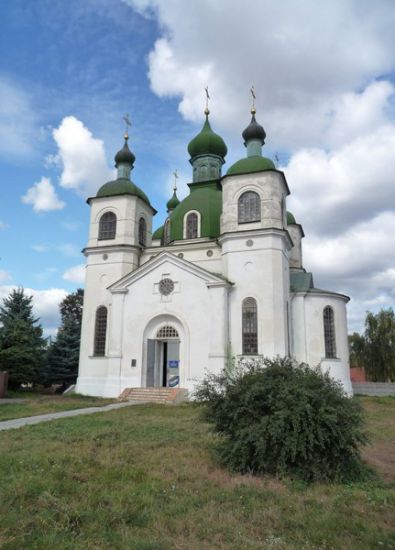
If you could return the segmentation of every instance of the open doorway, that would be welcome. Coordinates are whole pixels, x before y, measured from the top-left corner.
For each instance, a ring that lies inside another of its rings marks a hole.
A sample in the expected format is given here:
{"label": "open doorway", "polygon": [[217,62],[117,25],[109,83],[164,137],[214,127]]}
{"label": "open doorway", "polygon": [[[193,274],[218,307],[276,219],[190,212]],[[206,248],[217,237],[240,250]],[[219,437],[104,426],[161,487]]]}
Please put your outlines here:
{"label": "open doorway", "polygon": [[147,343],[147,376],[146,383],[147,387],[178,387],[180,380],[180,342],[178,333],[174,327],[166,325],[157,330],[156,339],[149,339]]}

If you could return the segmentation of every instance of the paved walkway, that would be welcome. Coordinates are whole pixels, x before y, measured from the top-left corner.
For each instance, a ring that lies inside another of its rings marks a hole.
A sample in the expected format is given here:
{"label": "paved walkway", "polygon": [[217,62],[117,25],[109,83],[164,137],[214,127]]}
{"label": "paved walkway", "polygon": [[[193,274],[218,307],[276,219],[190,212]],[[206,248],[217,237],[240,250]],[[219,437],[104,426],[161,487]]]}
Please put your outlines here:
{"label": "paved walkway", "polygon": [[14,419],[0,422],[0,431],[19,428],[24,426],[31,425],[58,419],[77,416],[81,415],[99,413],[134,405],[144,403],[144,401],[127,401],[129,402],[118,403],[97,407],[78,409],[46,414]]}

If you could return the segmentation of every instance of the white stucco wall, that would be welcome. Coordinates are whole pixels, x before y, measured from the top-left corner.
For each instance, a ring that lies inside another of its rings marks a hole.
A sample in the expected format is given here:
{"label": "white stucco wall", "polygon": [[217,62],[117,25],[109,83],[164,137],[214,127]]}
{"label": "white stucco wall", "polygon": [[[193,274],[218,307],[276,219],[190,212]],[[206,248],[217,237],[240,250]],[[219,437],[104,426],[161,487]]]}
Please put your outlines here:
{"label": "white stucco wall", "polygon": [[[343,296],[322,291],[322,293],[295,293],[292,297],[291,306],[293,332],[292,336],[293,348],[293,355],[298,362],[305,362],[311,366],[320,365],[324,371],[329,371],[332,377],[341,382],[346,392],[352,395],[349,367],[349,356],[346,306],[347,298]],[[336,345],[336,359],[325,359],[325,348],[323,318],[323,311],[326,306],[332,306],[334,313],[334,318]]]}

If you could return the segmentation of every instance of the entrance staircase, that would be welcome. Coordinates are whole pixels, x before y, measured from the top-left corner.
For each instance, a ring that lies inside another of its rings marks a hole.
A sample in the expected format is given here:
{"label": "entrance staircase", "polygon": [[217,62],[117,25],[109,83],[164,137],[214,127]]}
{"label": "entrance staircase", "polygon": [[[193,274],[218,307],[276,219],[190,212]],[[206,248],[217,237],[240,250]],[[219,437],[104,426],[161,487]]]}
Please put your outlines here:
{"label": "entrance staircase", "polygon": [[125,388],[118,398],[121,401],[134,401],[167,404],[176,404],[187,400],[188,390],[181,388],[150,387],[149,387],[144,388]]}

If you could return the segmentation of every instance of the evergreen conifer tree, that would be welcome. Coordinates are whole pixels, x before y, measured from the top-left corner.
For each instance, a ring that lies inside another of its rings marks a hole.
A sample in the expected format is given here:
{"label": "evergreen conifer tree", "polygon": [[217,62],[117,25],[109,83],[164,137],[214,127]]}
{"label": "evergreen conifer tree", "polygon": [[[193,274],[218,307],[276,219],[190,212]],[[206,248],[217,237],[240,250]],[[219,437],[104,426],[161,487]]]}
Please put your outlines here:
{"label": "evergreen conifer tree", "polygon": [[12,291],[8,297],[4,299],[3,305],[0,309],[0,370],[9,372],[9,386],[16,388],[22,384],[35,383],[44,361],[46,344],[42,334],[42,327],[34,317],[32,311],[32,296],[27,296],[22,287]]}
{"label": "evergreen conifer tree", "polygon": [[55,341],[51,343],[50,347],[48,351],[46,372],[44,377],[47,384],[55,383],[69,385],[75,383],[78,373],[81,325],[82,313],[83,293],[83,289],[77,289],[77,291],[68,295],[59,305],[62,321]]}

